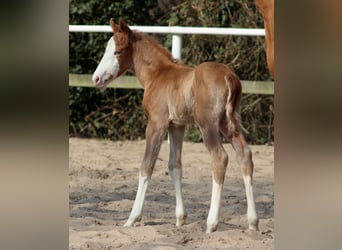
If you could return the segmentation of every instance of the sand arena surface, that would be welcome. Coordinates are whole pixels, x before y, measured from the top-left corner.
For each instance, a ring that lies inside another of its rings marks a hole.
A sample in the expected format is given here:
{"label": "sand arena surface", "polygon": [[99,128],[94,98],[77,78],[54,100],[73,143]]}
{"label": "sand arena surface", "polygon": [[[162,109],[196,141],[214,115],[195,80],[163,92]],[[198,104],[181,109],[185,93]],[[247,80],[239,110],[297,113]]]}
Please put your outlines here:
{"label": "sand arena surface", "polygon": [[145,141],[136,141],[114,142],[105,140],[69,138],[69,209],[70,213],[69,230],[69,249],[152,249],[156,250],[179,249],[247,249],[259,250],[274,249],[274,197],[273,193],[274,179],[274,146],[251,146],[255,168],[254,173],[254,190],[257,211],[260,221],[258,232],[248,230],[246,214],[246,200],[241,171],[237,163],[235,154],[230,144],[223,145],[229,156],[229,161],[223,193],[220,220],[217,231],[209,235],[205,234],[206,218],[208,214],[211,196],[211,185],[212,181],[209,154],[202,143],[191,143],[185,142],[183,146],[183,188],[184,200],[188,215],[186,225],[179,228],[175,226],[175,200],[173,184],[167,173],[167,165],[169,150],[167,140],[163,143],[146,196],[142,221],[130,228],[123,227],[132,207],[138,184],[138,173],[145,149]]}

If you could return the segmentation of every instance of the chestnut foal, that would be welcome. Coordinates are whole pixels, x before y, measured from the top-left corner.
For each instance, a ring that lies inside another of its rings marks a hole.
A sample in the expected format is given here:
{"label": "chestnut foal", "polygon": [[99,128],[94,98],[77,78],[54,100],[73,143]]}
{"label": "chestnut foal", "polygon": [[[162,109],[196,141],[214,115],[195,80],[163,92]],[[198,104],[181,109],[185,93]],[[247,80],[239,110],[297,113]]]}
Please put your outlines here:
{"label": "chestnut foal", "polygon": [[250,229],[258,230],[258,222],[253,195],[252,180],[253,169],[252,154],[241,132],[238,114],[242,90],[240,80],[228,66],[219,63],[211,62],[202,63],[193,69],[172,58],[171,54],[148,35],[131,30],[122,19],[118,25],[111,19],[110,24],[114,33],[113,37],[109,40],[105,53],[91,79],[98,88],[105,88],[108,83],[128,70],[134,72],[144,88],[143,106],[148,118],[148,122],[146,130],[146,145],[145,154],[140,168],[138,189],[131,213],[124,226],[131,226],[136,222],[141,220],[146,191],[163,141],[167,132],[169,133],[170,147],[170,156],[168,164],[169,172],[174,184],[176,199],[176,226],[184,225],[187,215],[183,202],[181,181],[182,173],[181,152],[185,125],[194,122],[198,125],[202,134],[204,143],[210,154],[213,178],[212,183],[212,195],[209,213],[207,220],[207,234],[215,231],[218,224],[222,191],[228,159],[220,138],[220,130],[231,142],[233,147],[236,152],[238,161],[241,166],[246,191],[247,203],[247,216]]}

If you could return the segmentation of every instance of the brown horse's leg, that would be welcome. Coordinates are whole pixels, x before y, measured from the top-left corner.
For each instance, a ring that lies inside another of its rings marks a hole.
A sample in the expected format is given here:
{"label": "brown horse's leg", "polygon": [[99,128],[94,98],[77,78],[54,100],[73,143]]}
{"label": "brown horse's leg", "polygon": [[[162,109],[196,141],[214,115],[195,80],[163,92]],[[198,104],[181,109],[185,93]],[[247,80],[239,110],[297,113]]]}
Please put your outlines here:
{"label": "brown horse's leg", "polygon": [[266,34],[265,33],[266,43],[266,52],[267,62],[270,73],[273,78],[274,76],[274,0],[255,0],[256,4],[261,13],[262,13],[263,17]]}
{"label": "brown horse's leg", "polygon": [[252,154],[241,132],[238,136],[229,136],[230,133],[228,132],[227,121],[226,117],[223,117],[220,123],[220,128],[221,132],[225,135],[227,139],[231,140],[234,149],[237,155],[237,159],[239,164],[242,169],[243,178],[245,187],[247,202],[247,216],[250,229],[258,230],[258,222],[259,222],[256,211],[253,193],[252,179],[253,173],[253,169],[254,167],[252,159]]}
{"label": "brown horse's leg", "polygon": [[127,221],[123,226],[132,226],[136,221],[140,221],[142,216],[142,211],[145,198],[146,190],[152,174],[154,166],[156,161],[166,132],[166,128],[156,124],[152,122],[149,122],[146,129],[146,146],[144,158],[140,168],[138,189],[132,210],[130,215]]}
{"label": "brown horse's leg", "polygon": [[202,133],[204,142],[210,154],[211,158],[211,165],[213,177],[212,182],[212,191],[211,202],[208,216],[207,221],[207,228],[206,233],[210,233],[216,230],[217,228],[219,218],[219,214],[221,203],[222,193],[225,176],[226,168],[228,164],[228,156],[223,147],[220,139],[218,125],[213,125],[209,126],[210,122],[203,126],[199,125]]}
{"label": "brown horse's leg", "polygon": [[237,155],[238,162],[242,169],[243,178],[245,187],[247,202],[247,216],[249,225],[249,229],[258,230],[258,225],[259,221],[257,215],[255,205],[253,191],[252,179],[253,175],[253,169],[254,167],[252,159],[252,153],[245,140],[242,134],[232,137],[232,145]]}
{"label": "brown horse's leg", "polygon": [[176,127],[170,126],[168,132],[169,130],[170,149],[169,164],[168,162],[169,174],[173,181],[175,190],[176,200],[176,226],[180,226],[184,225],[187,215],[184,205],[182,194],[181,180],[182,176],[182,165],[181,160],[182,146],[185,126]]}

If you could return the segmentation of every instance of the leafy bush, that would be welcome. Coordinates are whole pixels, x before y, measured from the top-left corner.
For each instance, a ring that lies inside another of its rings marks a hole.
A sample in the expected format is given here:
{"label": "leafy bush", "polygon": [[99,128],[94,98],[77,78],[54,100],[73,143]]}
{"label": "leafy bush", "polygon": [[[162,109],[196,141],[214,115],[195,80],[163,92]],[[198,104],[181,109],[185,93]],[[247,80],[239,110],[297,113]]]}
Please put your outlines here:
{"label": "leafy bush", "polygon": [[69,132],[71,136],[91,137],[117,139],[138,139],[144,136],[144,130],[146,125],[146,121],[143,109],[141,105],[143,93],[143,90],[107,89],[105,92],[95,91],[91,88],[69,87],[69,114],[70,118],[69,123]]}

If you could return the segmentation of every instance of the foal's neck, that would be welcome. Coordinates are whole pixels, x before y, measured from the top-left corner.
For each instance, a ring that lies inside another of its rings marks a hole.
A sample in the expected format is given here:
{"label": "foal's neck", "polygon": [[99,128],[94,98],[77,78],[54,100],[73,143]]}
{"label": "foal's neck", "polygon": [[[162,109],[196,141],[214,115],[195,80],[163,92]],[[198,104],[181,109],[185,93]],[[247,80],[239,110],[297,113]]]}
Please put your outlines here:
{"label": "foal's neck", "polygon": [[145,89],[159,74],[161,74],[163,70],[171,68],[178,64],[177,60],[173,59],[169,51],[168,51],[156,42],[153,38],[143,34],[139,34],[142,38],[135,41],[133,47],[133,56],[134,70],[137,77]]}

